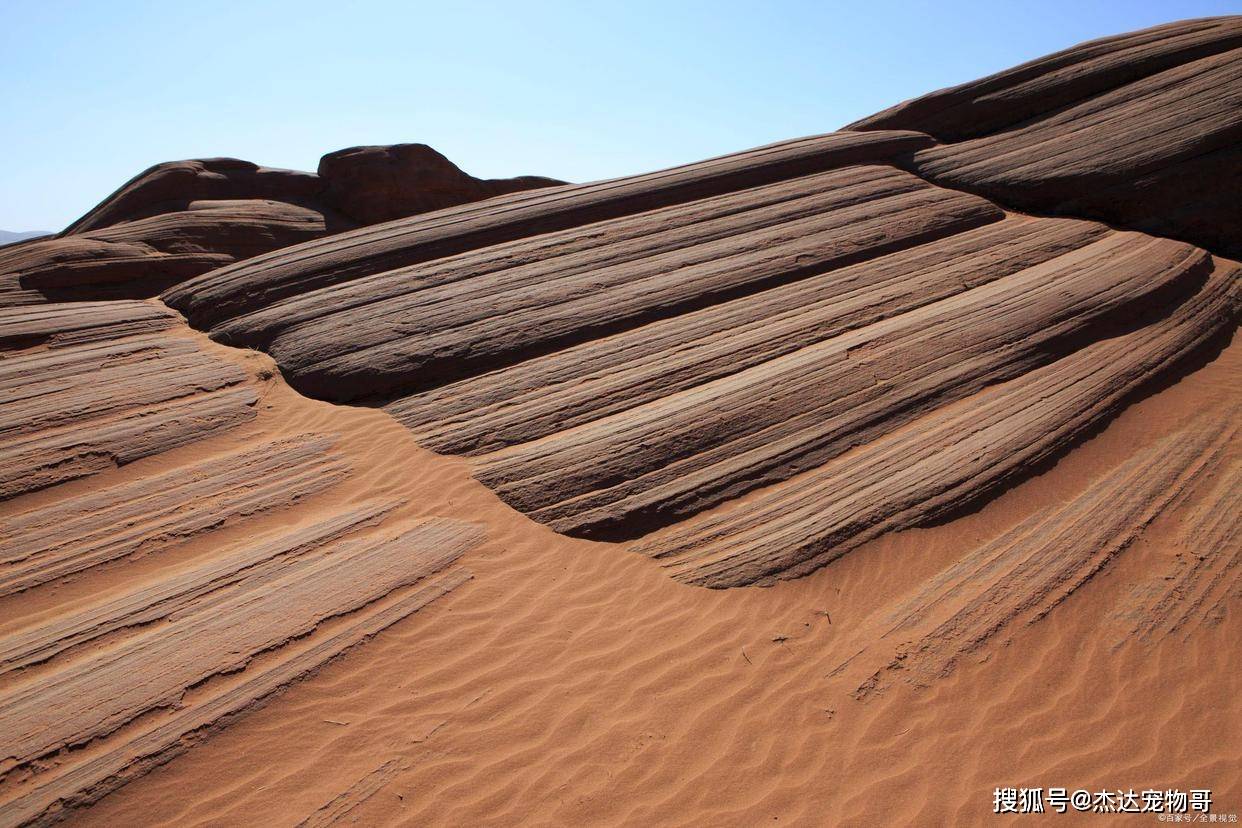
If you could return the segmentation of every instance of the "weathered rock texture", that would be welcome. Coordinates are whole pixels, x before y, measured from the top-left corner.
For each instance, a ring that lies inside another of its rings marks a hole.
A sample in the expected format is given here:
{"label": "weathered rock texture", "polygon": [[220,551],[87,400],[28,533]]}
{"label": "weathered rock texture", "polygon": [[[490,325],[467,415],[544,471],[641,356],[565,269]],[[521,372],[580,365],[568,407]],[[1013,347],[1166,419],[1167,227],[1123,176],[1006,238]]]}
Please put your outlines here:
{"label": "weathered rock texture", "polygon": [[97,473],[195,441],[246,422],[255,416],[256,393],[245,383],[246,373],[236,365],[204,352],[196,343],[166,332],[176,318],[164,309],[140,301],[101,303],[69,303],[0,310],[0,499]]}
{"label": "weathered rock texture", "polygon": [[[203,566],[135,589],[77,615],[62,617],[9,643],[5,655],[12,662],[32,661],[117,629],[163,622],[130,636],[116,646],[47,671],[35,684],[17,685],[3,696],[0,715],[0,750],[21,766],[76,746],[94,744],[94,750],[69,757],[36,778],[25,793],[0,805],[0,819],[6,824],[39,824],[56,820],[59,808],[87,803],[186,748],[186,737],[258,702],[262,698],[464,582],[468,575],[462,569],[421,585],[478,542],[478,532],[468,525],[445,521],[423,523],[389,538],[337,541],[351,522],[374,515],[363,508],[343,522],[334,517],[300,532],[266,541],[260,538]],[[348,621],[328,635],[305,637],[326,620],[347,615]],[[245,668],[253,658],[277,649],[279,655],[241,673],[241,680],[220,680]],[[124,728],[124,735],[98,746],[99,741]]]}
{"label": "weathered rock texture", "polygon": [[[1137,538],[1152,521],[1189,492],[1204,487],[1225,460],[1228,445],[1236,436],[1236,427],[1206,422],[1153,444],[1094,482],[1088,489],[1051,512],[1033,517],[966,555],[861,630],[856,642],[846,646],[849,657],[835,672],[868,676],[857,687],[856,696],[867,696],[897,677],[925,685],[950,673],[960,660],[1042,618],[1100,571]],[[1233,556],[1233,549],[1203,548],[1217,565]],[[1194,612],[1193,604],[1178,611]],[[1228,521],[1221,515],[1213,523]]]}
{"label": "weathered rock texture", "polygon": [[1242,257],[1242,90],[1242,16],[1186,21],[1086,43],[974,82],[932,93],[848,126],[854,130],[910,129],[923,132],[943,143],[900,160],[902,165],[939,184],[976,192],[1023,209],[1094,218],[1184,240],[1237,259]]}
{"label": "weathered rock texture", "polygon": [[[1176,243],[1154,241],[1143,245],[1125,238],[1107,239],[1051,261],[813,344],[726,376],[482,460],[478,475],[510,502],[563,531],[592,534],[614,526],[622,530],[645,518],[659,523],[698,512],[765,483],[778,482],[982,388],[1030,372],[1086,336],[1107,330],[1112,314],[1130,315],[1156,292],[1201,281],[1207,256]],[[1009,320],[1007,325],[988,324],[993,315]]]}
{"label": "weathered rock texture", "polygon": [[211,158],[160,163],[142,172],[123,185],[58,235],[63,236],[78,235],[145,218],[184,210],[196,201],[231,201],[261,199],[297,202],[313,200],[323,186],[314,174],[288,170],[264,168],[243,160],[228,158]]}
{"label": "weathered rock texture", "polygon": [[330,453],[331,437],[320,435],[305,436],[261,444],[252,449],[180,467],[170,472],[140,479],[14,517],[0,531],[4,577],[0,585],[0,595],[16,592],[138,552],[150,553],[175,544],[206,529],[222,526],[261,512],[287,506],[337,483],[347,472],[339,458]]}
{"label": "weathered rock texture", "polygon": [[58,235],[0,248],[0,307],[64,300],[151,296],[185,279],[252,256],[351,228],[516,191],[562,183],[539,177],[492,180],[474,179],[425,144],[409,144],[384,147],[359,147],[328,154],[321,162],[319,174],[265,168],[229,157],[162,163],[139,174]]}
{"label": "weathered rock texture", "polygon": [[879,533],[934,518],[954,503],[980,497],[1062,449],[1121,405],[1127,395],[1207,341],[1234,328],[1239,300],[1238,266],[1191,244],[1085,221],[1015,215],[978,196],[938,186],[893,166],[895,159],[935,151],[931,138],[908,132],[869,131],[812,137],[640,177],[517,195],[356,231],[234,265],[176,286],[164,298],[221,342],[269,350],[293,386],[317,398],[380,404],[436,451],[472,455],[476,476],[511,505],[564,533],[604,539],[632,539],[684,581],[715,587],[737,586],[805,573]]}
{"label": "weathered rock texture", "polygon": [[1189,512],[1179,527],[1180,549],[1169,570],[1154,573],[1150,580],[1135,589],[1130,603],[1118,614],[1123,620],[1121,627],[1123,636],[1138,635],[1146,639],[1157,639],[1176,634],[1186,641],[1203,625],[1219,623],[1225,616],[1228,601],[1242,594],[1242,464],[1235,460],[1221,471],[1215,482]]}
{"label": "weathered rock texture", "polygon": [[[177,325],[176,315],[151,301],[50,303],[0,310],[0,603],[0,826],[52,823],[188,748],[198,737],[465,582],[471,575],[461,568],[441,573],[482,539],[477,526],[450,520],[392,520],[395,500],[367,499],[315,503],[352,475],[332,433],[289,433],[222,447],[214,440],[253,426],[258,402],[256,383],[239,362],[222,357]],[[68,491],[54,488],[89,476],[92,486]],[[57,591],[80,589],[78,600],[58,599]],[[231,531],[233,540],[221,541],[213,533]]]}

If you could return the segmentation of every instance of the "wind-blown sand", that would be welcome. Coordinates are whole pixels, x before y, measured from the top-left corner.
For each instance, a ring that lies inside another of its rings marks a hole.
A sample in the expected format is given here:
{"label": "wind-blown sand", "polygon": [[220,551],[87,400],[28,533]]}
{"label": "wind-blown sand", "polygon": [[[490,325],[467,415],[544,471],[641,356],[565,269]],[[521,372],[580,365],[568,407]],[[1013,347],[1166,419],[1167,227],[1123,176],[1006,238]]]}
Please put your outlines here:
{"label": "wind-blown sand", "polygon": [[649,561],[601,544],[565,538],[514,513],[471,479],[463,462],[426,453],[384,415],[309,402],[273,380],[258,421],[278,420],[286,431],[339,429],[343,453],[367,471],[365,483],[407,501],[410,515],[463,514],[484,526],[489,541],[469,558],[475,581],[395,626],[179,759],[122,790],[83,815],[87,824],[263,822],[290,824],[343,797],[359,824],[665,823],[669,824],[846,823],[878,817],[926,824],[979,821],[991,812],[994,786],[1210,787],[1223,810],[1242,797],[1238,763],[1238,579],[1233,579],[1223,624],[1194,619],[1173,634],[1146,641],[1133,635],[1133,592],[1161,579],[1194,551],[1178,534],[1203,492],[1156,520],[1125,553],[1036,624],[1007,631],[926,689],[897,681],[859,701],[849,683],[829,676],[845,654],[839,645],[873,627],[874,610],[894,605],[972,549],[1028,518],[1056,508],[1169,431],[1193,422],[1205,408],[1233,403],[1242,389],[1242,350],[1235,344],[1193,374],[1138,403],[1047,471],[973,512],[942,525],[886,535],[803,579],[760,590],[712,591],[676,584]]}
{"label": "wind-blown sand", "polygon": [[[162,297],[66,303],[25,280],[17,246],[0,310],[0,824],[520,825],[976,824],[992,817],[995,787],[1212,790],[1215,814],[1242,812],[1242,625],[1240,265],[1223,255],[1236,242],[1225,211],[1166,188],[1195,159],[1232,157],[1236,114],[1200,88],[1203,77],[1231,76],[1242,57],[1242,18],[1215,18],[1107,39],[889,110],[854,127],[639,177],[505,195],[296,244],[176,282]],[[1024,190],[1023,213],[1006,198],[1004,162],[1018,154],[1044,170],[1048,154],[1071,156],[1083,189],[1104,179],[1124,211],[1072,210],[1056,188]],[[1168,116],[1183,101],[1200,101],[1218,128],[1165,145],[1141,124]],[[175,201],[115,225],[132,238],[185,217]],[[1078,106],[1098,113],[1095,142],[1061,134]],[[369,215],[395,196],[356,187],[351,209]],[[970,162],[1020,120],[1024,144]],[[46,240],[46,263],[78,250],[73,238]],[[114,214],[125,187],[87,217]],[[1098,156],[1111,139],[1138,150]]]}

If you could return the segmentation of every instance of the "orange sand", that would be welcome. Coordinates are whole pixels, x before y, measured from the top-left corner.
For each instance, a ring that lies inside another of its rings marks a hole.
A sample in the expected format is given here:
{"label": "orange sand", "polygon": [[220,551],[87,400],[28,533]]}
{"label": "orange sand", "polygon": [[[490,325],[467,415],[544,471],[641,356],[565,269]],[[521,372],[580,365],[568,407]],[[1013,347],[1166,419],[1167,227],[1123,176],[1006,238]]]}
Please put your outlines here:
{"label": "orange sand", "polygon": [[258,420],[221,436],[22,499],[23,509],[277,433],[336,431],[355,475],[302,505],[205,534],[172,553],[122,562],[6,602],[8,618],[54,613],[65,606],[273,526],[310,520],[326,505],[388,495],[404,500],[399,516],[453,515],[482,523],[489,539],[464,559],[475,579],[211,735],[187,753],[74,816],[87,825],[296,824],[336,798],[346,823],[415,825],[616,824],[973,824],[991,817],[993,787],[1211,788],[1217,813],[1242,812],[1242,650],[1241,595],[1230,595],[1223,621],[1198,623],[1156,642],[1137,641],[1123,619],[1134,590],[1170,571],[1180,551],[1177,526],[1203,489],[1149,525],[1137,542],[1039,622],[987,643],[951,675],[920,688],[899,681],[861,701],[851,694],[857,685],[828,675],[844,656],[839,643],[877,623],[871,616],[970,550],[1026,518],[1070,499],[1104,472],[1212,405],[1236,420],[1242,383],[1242,344],[1234,342],[1195,371],[1131,406],[1050,468],[978,509],[941,525],[884,536],[805,578],[762,589],[707,590],[675,583],[652,561],[618,546],[566,538],[519,515],[471,478],[466,460],[430,454],[384,412],[313,402],[289,390],[266,355],[230,350],[186,330],[215,352],[245,363],[263,386]]}

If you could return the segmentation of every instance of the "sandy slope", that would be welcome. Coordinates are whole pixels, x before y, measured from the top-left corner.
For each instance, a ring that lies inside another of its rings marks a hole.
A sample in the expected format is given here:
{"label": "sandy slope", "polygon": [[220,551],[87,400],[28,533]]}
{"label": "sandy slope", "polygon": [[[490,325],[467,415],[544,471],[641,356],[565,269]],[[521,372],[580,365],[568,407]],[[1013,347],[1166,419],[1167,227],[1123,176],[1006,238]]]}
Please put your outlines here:
{"label": "sandy slope", "polygon": [[[533,190],[384,223],[249,258],[182,283],[159,298],[56,303],[21,262],[0,291],[0,824],[555,825],[976,824],[991,816],[994,787],[1212,789],[1217,815],[1242,811],[1242,640],[1242,345],[1235,338],[1242,266],[1220,256],[1234,249],[1242,18],[1214,18],[1101,40],[888,110],[848,131],[804,138],[627,179]],[[353,159],[386,170],[400,158],[370,147]],[[1062,200],[1100,186],[1108,211]],[[367,211],[394,194],[384,187],[356,204]]]}
{"label": "sandy slope", "polygon": [[673,824],[843,823],[880,818],[925,824],[979,821],[990,813],[993,786],[1211,787],[1221,812],[1242,803],[1242,777],[1234,750],[1239,736],[1239,592],[1236,578],[1216,622],[1192,621],[1173,634],[1146,641],[1133,635],[1133,595],[1198,551],[1181,537],[1182,524],[1212,487],[1200,486],[1143,531],[1140,539],[1041,620],[986,642],[950,675],[919,688],[899,681],[860,700],[849,682],[829,676],[850,637],[866,633],[875,609],[893,605],[964,554],[1022,521],[1070,501],[1108,471],[1209,409],[1233,423],[1242,384],[1242,349],[1235,343],[1199,370],[1135,405],[1047,471],[970,514],[935,527],[901,532],[871,543],[806,578],[760,590],[709,591],[677,584],[649,561],[607,545],[562,537],[512,512],[469,476],[464,462],[429,454],[383,414],[306,401],[273,379],[265,389],[257,429],[340,431],[342,449],[364,472],[335,494],[344,498],[372,488],[401,497],[410,515],[464,514],[486,526],[488,542],[468,559],[476,581],[394,627],[174,762],[113,795],[80,818],[88,824],[285,824],[343,813],[362,824],[666,823]]}

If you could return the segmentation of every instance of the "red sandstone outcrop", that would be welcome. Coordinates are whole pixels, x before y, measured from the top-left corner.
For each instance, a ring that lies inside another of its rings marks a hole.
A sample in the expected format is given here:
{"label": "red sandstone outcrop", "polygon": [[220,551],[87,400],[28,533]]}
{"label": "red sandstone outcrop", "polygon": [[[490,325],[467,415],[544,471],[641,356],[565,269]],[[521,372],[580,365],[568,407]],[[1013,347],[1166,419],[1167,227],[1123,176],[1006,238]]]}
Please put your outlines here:
{"label": "red sandstone outcrop", "polygon": [[915,152],[900,164],[941,185],[972,191],[1022,209],[1093,218],[1191,242],[1236,259],[1242,258],[1242,91],[1242,17],[1234,16],[1180,22],[1082,44],[991,76],[903,103],[847,127],[852,130],[914,129],[938,139],[940,145]]}
{"label": "red sandstone outcrop", "polygon": [[476,476],[510,505],[566,534],[631,540],[685,581],[717,588],[804,574],[881,532],[931,520],[952,504],[979,498],[1048,458],[1119,409],[1127,395],[1237,324],[1239,266],[1186,243],[1084,221],[1016,215],[977,195],[933,184],[894,165],[939,150],[931,137],[911,132],[864,131],[802,139],[644,176],[522,194],[414,217],[269,254],[177,285],[163,298],[221,342],[267,349],[296,388],[322,399],[380,403],[432,449],[472,456]]}
{"label": "red sandstone outcrop", "polygon": [[323,184],[322,201],[359,225],[370,225],[505,194],[565,183],[551,178],[528,176],[506,179],[478,179],[464,172],[443,155],[425,144],[412,143],[383,146],[366,146],[344,149],[322,156],[317,173]]}
{"label": "red sandstone outcrop", "polygon": [[162,163],[142,172],[58,235],[0,248],[0,307],[37,303],[50,300],[147,297],[198,274],[263,253],[352,228],[502,194],[561,183],[540,177],[491,180],[473,178],[426,145],[405,144],[388,147],[359,147],[328,154],[321,162],[319,174],[266,168],[239,159],[219,158]]}
{"label": "red sandstone outcrop", "polygon": [[[1196,693],[1168,693],[1168,651],[1137,650],[1172,708],[1176,740],[1149,731],[1151,701],[1086,657],[1051,671],[1046,651],[1076,649],[1061,631],[1105,616],[1062,611],[1129,549],[1154,536],[1166,544],[1125,575],[1115,633],[1141,643],[1199,634],[1236,609],[1242,570],[1237,362],[1186,371],[1235,332],[1242,300],[1242,265],[1223,256],[1237,243],[1238,18],[1217,18],[1105,39],[895,108],[842,132],[794,140],[655,173],[577,186],[540,179],[477,181],[423,145],[357,148],[326,156],[317,176],[222,159],[161,165],[139,176],[58,237],[0,248],[0,774],[0,826],[53,824],[158,766],[473,578],[460,564],[498,527],[501,541],[476,559],[481,581],[388,638],[399,658],[356,659],[265,726],[263,774],[305,750],[336,788],[302,810],[309,825],[356,817],[407,770],[428,773],[382,806],[442,811],[469,797],[399,794],[485,787],[470,823],[496,820],[496,802],[559,800],[584,765],[611,807],[619,791],[657,790],[654,806],[611,816],[640,823],[677,800],[719,799],[723,779],[759,805],[728,801],[716,822],[765,822],[774,791],[821,790],[848,720],[824,703],[840,693],[871,702],[897,682],[927,685],[975,660],[1004,659],[1003,644],[1060,610],[1057,628],[1012,675],[976,671],[887,734],[874,718],[850,725],[912,762],[882,775],[902,789],[934,763],[908,751],[908,729],[979,727],[957,750],[987,750],[979,719],[929,716],[958,697],[1026,736],[1013,711],[1033,706],[1041,734],[1104,732],[1092,755],[1113,755],[1140,730],[1153,756],[1224,718],[1235,694],[1216,672],[1237,654],[1211,637],[1190,655]],[[803,576],[883,536],[914,528],[919,545],[965,506],[997,509],[928,551],[794,586],[769,600],[687,589],[593,545],[535,527],[514,509],[566,535],[624,541],[684,584],[724,589]],[[1180,409],[1128,426],[1111,448],[1081,444],[1146,392],[1177,377]],[[220,777],[192,767],[193,786],[208,793],[175,806],[215,821],[203,803],[266,788],[233,767]],[[1100,682],[1139,713],[1101,728]],[[271,357],[207,342],[152,293],[171,284],[161,298],[221,343],[264,349]],[[1227,742],[1198,768],[1236,780]],[[301,398],[274,377],[273,363],[306,395],[366,405],[333,406]],[[768,625],[810,614],[803,643]],[[365,755],[366,773],[337,767],[349,752]],[[1028,696],[995,696],[996,681],[1017,682]],[[660,728],[658,740],[628,732],[639,720]],[[1064,728],[1073,701],[1090,727]],[[657,786],[655,770],[699,790]],[[729,747],[689,766],[715,738]],[[826,600],[850,615],[834,628]],[[777,781],[752,797],[763,768]],[[1060,481],[1041,493],[1035,471]]]}

